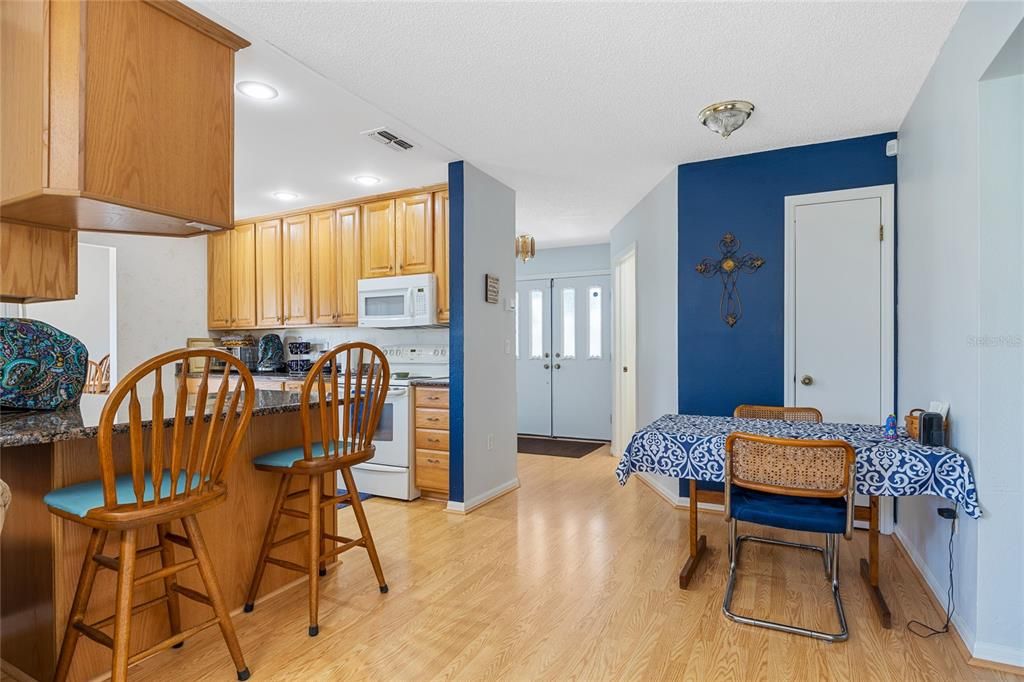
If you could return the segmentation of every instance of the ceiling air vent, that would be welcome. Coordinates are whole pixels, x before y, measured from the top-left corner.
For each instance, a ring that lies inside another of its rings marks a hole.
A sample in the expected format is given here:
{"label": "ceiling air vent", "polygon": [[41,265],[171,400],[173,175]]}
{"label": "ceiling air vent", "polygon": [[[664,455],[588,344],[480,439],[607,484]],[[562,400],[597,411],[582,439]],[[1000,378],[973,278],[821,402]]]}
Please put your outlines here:
{"label": "ceiling air vent", "polygon": [[362,134],[367,136],[376,141],[387,146],[396,151],[406,151],[411,149],[415,146],[410,142],[400,137],[393,132],[383,127],[362,132]]}

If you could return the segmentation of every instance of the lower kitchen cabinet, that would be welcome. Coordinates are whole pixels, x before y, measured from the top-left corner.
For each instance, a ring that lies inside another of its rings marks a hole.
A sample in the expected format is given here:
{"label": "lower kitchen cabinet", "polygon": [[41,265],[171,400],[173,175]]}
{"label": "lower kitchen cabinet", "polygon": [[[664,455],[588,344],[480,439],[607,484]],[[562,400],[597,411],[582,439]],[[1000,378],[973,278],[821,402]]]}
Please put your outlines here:
{"label": "lower kitchen cabinet", "polygon": [[449,490],[449,392],[447,388],[429,387],[414,387],[415,417],[415,484],[426,497],[447,498]]}

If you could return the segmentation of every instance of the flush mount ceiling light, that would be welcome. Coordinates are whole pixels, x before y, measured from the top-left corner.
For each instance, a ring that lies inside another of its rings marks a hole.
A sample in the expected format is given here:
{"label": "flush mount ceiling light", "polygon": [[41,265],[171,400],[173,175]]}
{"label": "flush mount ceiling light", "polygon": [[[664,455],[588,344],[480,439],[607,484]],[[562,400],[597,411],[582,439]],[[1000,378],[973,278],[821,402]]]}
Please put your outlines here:
{"label": "flush mount ceiling light", "polygon": [[731,100],[710,105],[701,111],[699,115],[699,121],[710,130],[719,134],[724,138],[728,138],[730,134],[742,126],[754,111],[754,105],[750,102],[738,100]]}
{"label": "flush mount ceiling light", "polygon": [[265,83],[254,81],[241,81],[236,86],[236,90],[242,94],[254,99],[263,100],[270,100],[278,97],[278,91],[273,87]]}
{"label": "flush mount ceiling light", "polygon": [[371,186],[379,184],[381,181],[381,179],[377,177],[369,175],[358,175],[352,179],[357,183],[366,186]]}
{"label": "flush mount ceiling light", "polygon": [[283,191],[276,191],[272,193],[272,196],[277,199],[283,201],[291,201],[299,198],[298,194],[294,192],[281,190]]}
{"label": "flush mount ceiling light", "polygon": [[525,263],[534,257],[536,252],[535,240],[533,236],[525,234],[515,236],[515,255]]}

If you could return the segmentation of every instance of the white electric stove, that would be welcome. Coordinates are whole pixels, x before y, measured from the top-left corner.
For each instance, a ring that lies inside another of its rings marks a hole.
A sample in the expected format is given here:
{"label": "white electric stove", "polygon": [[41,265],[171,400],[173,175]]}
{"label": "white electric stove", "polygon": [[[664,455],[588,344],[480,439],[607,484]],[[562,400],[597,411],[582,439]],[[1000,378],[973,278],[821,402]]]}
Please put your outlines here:
{"label": "white electric stove", "polygon": [[[353,468],[356,484],[361,493],[412,501],[420,496],[420,490],[415,487],[413,443],[413,412],[409,385],[411,380],[423,378],[443,378],[448,376],[448,345],[396,345],[382,347],[392,373],[388,395],[374,439],[376,453],[372,459]],[[339,477],[339,487],[343,488],[344,484]]]}

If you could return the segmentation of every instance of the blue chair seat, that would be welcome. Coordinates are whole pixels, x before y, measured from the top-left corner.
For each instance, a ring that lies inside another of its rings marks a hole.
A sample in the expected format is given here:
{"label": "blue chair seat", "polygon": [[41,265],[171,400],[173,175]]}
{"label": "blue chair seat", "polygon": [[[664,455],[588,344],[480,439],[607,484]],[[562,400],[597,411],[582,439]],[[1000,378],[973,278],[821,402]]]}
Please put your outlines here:
{"label": "blue chair seat", "polygon": [[[43,500],[49,506],[80,517],[86,517],[88,512],[104,505],[102,481],[94,480],[51,491],[44,496]],[[131,474],[124,474],[115,479],[118,504],[128,504],[137,502]],[[149,502],[154,499],[151,474],[147,471],[142,501]],[[171,472],[165,471],[162,478],[160,498],[170,494],[171,486]],[[178,477],[175,494],[185,491],[186,472],[181,472]],[[198,482],[199,473],[193,475],[194,482]]]}
{"label": "blue chair seat", "polygon": [[[255,457],[253,461],[255,465],[260,466],[282,467],[285,468],[290,467],[296,462],[304,459],[304,451],[302,446],[285,449],[268,453]],[[314,458],[324,457],[324,453],[322,443],[316,442],[311,445],[312,454]]]}
{"label": "blue chair seat", "polygon": [[736,519],[756,524],[791,530],[836,534],[845,532],[847,505],[843,498],[822,499],[787,496],[760,492],[734,486],[731,491],[731,513]]}

